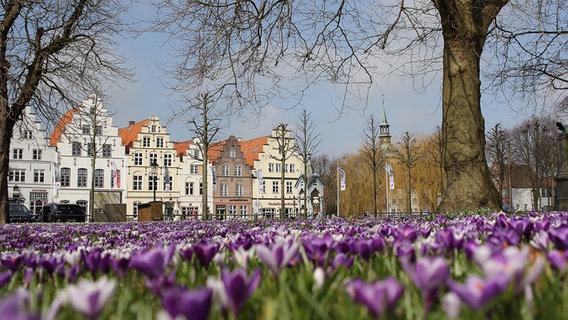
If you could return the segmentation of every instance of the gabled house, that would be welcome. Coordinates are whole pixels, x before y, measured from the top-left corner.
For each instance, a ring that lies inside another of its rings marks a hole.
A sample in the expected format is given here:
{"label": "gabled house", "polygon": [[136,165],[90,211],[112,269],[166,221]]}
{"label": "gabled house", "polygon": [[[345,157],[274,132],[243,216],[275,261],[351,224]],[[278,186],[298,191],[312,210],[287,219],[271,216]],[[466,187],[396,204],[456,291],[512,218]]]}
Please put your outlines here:
{"label": "gabled house", "polygon": [[91,185],[94,185],[94,197],[93,210],[104,211],[108,205],[121,205],[126,197],[126,189],[123,182],[126,176],[125,149],[118,134],[118,128],[113,125],[112,117],[96,95],[91,95],[78,106],[65,113],[55,127],[50,136],[50,145],[56,148],[59,156],[58,160],[59,174],[59,188],[53,199],[56,202],[78,204],[85,208],[89,221],[95,221],[94,212],[89,212],[89,204]]}

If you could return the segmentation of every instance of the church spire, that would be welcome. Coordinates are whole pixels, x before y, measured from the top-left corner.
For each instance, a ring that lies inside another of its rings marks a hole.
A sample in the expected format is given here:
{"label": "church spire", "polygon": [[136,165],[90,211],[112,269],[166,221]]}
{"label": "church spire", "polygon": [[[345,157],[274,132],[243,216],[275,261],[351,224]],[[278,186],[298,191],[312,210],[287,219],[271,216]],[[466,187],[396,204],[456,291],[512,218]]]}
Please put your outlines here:
{"label": "church spire", "polygon": [[379,143],[382,144],[391,144],[390,125],[388,124],[384,103],[384,95],[383,93],[382,100],[382,121],[379,126]]}

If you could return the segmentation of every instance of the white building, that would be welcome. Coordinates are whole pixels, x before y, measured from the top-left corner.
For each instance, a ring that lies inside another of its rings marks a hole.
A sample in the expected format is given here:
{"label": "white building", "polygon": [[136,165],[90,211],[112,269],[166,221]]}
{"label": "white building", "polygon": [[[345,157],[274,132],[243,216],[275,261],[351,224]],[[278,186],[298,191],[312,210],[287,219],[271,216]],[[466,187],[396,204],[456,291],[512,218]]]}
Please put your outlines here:
{"label": "white building", "polygon": [[46,131],[42,129],[41,124],[37,121],[35,113],[31,111],[30,107],[26,107],[22,118],[18,123],[19,129],[13,131],[14,135],[11,141],[11,150],[8,179],[9,197],[13,198],[17,198],[21,201],[31,210],[35,213],[45,204],[52,201],[57,192],[56,185],[53,173],[56,169],[57,154],[55,148],[50,146],[47,137]]}
{"label": "white building", "polygon": [[[177,151],[177,155],[179,159],[180,166],[178,184],[179,195],[176,203],[174,212],[177,219],[202,218],[205,211],[202,204],[203,188],[203,167],[202,154],[199,139],[191,140],[173,144]],[[212,166],[210,163],[206,169],[207,174],[208,188],[207,207],[211,210],[213,206],[213,191]]]}
{"label": "white building", "polygon": [[81,105],[65,113],[51,134],[50,145],[56,147],[59,154],[59,163],[60,187],[54,199],[55,202],[70,203],[76,203],[84,207],[91,222],[94,216],[89,210],[89,198],[92,182],[94,186],[94,210],[104,210],[106,205],[123,203],[126,196],[126,190],[123,181],[126,176],[125,149],[118,134],[118,128],[114,126],[111,116],[96,95],[92,95],[83,101]]}

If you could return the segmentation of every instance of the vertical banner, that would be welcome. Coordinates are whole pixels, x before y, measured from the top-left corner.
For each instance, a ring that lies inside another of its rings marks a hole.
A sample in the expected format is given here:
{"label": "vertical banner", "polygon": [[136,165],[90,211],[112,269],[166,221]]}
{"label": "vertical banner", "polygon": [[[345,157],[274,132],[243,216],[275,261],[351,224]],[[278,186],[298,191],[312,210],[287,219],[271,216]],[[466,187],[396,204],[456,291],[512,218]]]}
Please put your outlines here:
{"label": "vertical banner", "polygon": [[111,174],[112,178],[111,183],[111,188],[119,188],[119,183],[118,171],[117,169],[114,161],[112,161],[110,162],[111,168]]}
{"label": "vertical banner", "polygon": [[346,178],[344,170],[341,166],[338,167],[338,171],[340,178],[340,190],[342,191],[346,190]]}
{"label": "vertical banner", "polygon": [[58,160],[57,158],[54,163],[54,174],[53,179],[54,187],[56,188],[60,188],[61,184],[60,176],[60,172]]}
{"label": "vertical banner", "polygon": [[389,189],[393,190],[395,188],[394,181],[394,173],[390,164],[387,164],[385,167],[385,169],[389,178]]}
{"label": "vertical banner", "polygon": [[170,179],[170,177],[168,168],[165,163],[164,166],[164,190],[171,190]]}
{"label": "vertical banner", "polygon": [[213,193],[215,193],[216,189],[216,166],[214,165],[211,167],[212,171],[212,179],[213,189]]}
{"label": "vertical banner", "polygon": [[257,170],[257,177],[259,185],[259,192],[260,194],[264,194],[265,192],[265,186],[263,182],[263,173],[262,169],[258,169],[260,170]]}

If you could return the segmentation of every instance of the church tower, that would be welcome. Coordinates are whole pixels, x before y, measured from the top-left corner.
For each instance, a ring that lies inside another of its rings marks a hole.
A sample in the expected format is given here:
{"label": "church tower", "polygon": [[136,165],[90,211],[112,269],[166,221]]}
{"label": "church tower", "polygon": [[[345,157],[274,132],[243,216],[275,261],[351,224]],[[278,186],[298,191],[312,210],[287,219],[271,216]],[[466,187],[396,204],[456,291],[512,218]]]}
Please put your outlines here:
{"label": "church tower", "polygon": [[382,145],[389,144],[391,143],[391,139],[390,130],[389,131],[390,126],[387,120],[386,113],[384,105],[384,98],[383,96],[382,117],[382,121],[379,125],[379,144]]}

